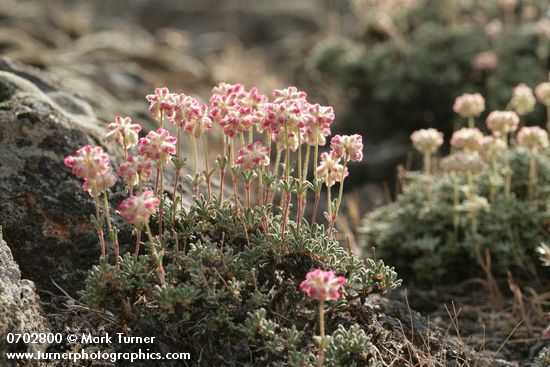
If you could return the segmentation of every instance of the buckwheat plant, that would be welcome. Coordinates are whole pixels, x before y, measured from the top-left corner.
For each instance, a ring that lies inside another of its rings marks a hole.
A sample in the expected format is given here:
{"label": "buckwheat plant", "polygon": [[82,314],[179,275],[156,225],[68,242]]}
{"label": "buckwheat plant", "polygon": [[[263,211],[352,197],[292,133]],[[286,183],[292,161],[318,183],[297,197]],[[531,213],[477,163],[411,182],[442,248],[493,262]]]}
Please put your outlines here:
{"label": "buckwheat plant", "polygon": [[[548,131],[538,126],[525,126],[519,129],[521,117],[533,111],[537,100],[545,106],[550,105],[550,84],[545,82],[536,87],[535,94],[526,84],[520,83],[513,91],[513,96],[506,110],[491,111],[486,118],[486,127],[469,127],[456,130],[450,139],[451,153],[440,161],[440,171],[430,172],[424,164],[424,174],[406,173],[402,192],[395,203],[378,209],[366,216],[362,230],[364,246],[378,245],[379,253],[387,259],[389,257],[412,277],[421,279],[424,274],[437,274],[451,276],[446,269],[463,269],[461,259],[475,260],[487,271],[487,259],[481,259],[481,247],[491,254],[492,271],[497,274],[512,266],[518,267],[526,274],[536,276],[540,270],[534,256],[536,244],[546,239],[545,231],[550,215],[547,209],[550,201],[550,161],[546,153],[549,146]],[[454,110],[464,118],[480,117],[484,109],[481,95],[463,95],[455,101]],[[422,152],[434,152],[440,142],[436,131],[420,130],[411,136],[414,148]],[[472,275],[460,271],[451,275],[460,281]],[[425,190],[428,184],[431,190]]]}
{"label": "buckwheat plant", "polygon": [[319,301],[319,321],[320,337],[318,341],[319,345],[318,360],[318,367],[323,367],[324,351],[328,343],[325,334],[325,319],[324,302],[334,300],[338,300],[340,297],[339,289],[346,281],[345,277],[341,276],[337,276],[331,271],[324,271],[320,269],[315,269],[307,274],[305,279],[300,285],[301,290],[311,299]]}
{"label": "buckwheat plant", "polygon": [[[101,262],[90,271],[83,295],[90,307],[105,309],[118,317],[119,325],[135,333],[154,333],[167,344],[193,351],[204,360],[202,365],[217,365],[222,360],[237,364],[251,364],[249,350],[254,354],[254,363],[303,365],[315,361],[323,365],[323,351],[327,351],[326,365],[335,366],[350,362],[360,365],[374,365],[376,358],[360,349],[373,348],[365,325],[349,324],[338,326],[330,321],[336,311],[325,315],[325,301],[333,300],[345,309],[373,293],[383,293],[401,284],[395,271],[380,260],[362,260],[344,251],[335,238],[335,225],[342,202],[344,182],[350,165],[363,159],[363,144],[361,135],[337,135],[330,139],[330,149],[319,151],[329,140],[334,114],[332,107],[309,103],[306,93],[294,87],[274,90],[271,100],[256,89],[223,82],[214,87],[207,104],[187,94],[173,93],[166,88],[158,88],[148,97],[149,111],[160,127],[137,138],[142,127],[127,117],[119,117],[109,126],[105,139],[119,144],[125,154],[116,171],[129,196],[117,205],[117,214],[134,228],[135,246],[132,254],[119,254],[117,231],[111,224],[108,191],[117,181],[107,153],[100,147],[86,146],[64,160],[76,176],[84,180],[83,188],[94,198],[96,205],[95,225],[101,246]],[[316,345],[313,333],[307,332],[308,307],[300,293],[299,281],[310,269],[332,269],[341,276],[319,270],[311,271],[300,287],[311,297],[320,301],[321,336]],[[191,194],[185,194],[180,180],[187,159],[184,152],[192,154]],[[316,223],[316,214],[323,186],[327,191],[326,223]],[[108,262],[103,236],[105,222],[116,252],[114,264]],[[312,221],[304,218],[308,196],[315,197]],[[211,193],[211,176],[218,170],[220,193]],[[215,129],[219,130],[222,142],[214,145],[208,135]],[[231,194],[225,198],[225,175],[231,175]],[[337,200],[331,199],[331,189],[338,182],[339,186]],[[345,295],[337,292],[347,278]],[[209,161],[215,153],[217,166],[213,169]],[[203,147],[202,163],[198,147],[201,140]],[[99,200],[103,194],[103,213]],[[355,347],[345,348],[349,340]],[[350,336],[348,327],[357,331]],[[332,332],[335,338],[324,338]]]}

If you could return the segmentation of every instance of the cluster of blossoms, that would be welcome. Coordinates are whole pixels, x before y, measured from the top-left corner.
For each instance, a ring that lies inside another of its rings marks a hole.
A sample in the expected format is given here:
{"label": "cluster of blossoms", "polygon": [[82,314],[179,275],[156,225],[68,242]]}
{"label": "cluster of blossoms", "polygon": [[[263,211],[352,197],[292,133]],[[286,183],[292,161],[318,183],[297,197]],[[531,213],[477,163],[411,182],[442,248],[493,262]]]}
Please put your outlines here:
{"label": "cluster of blossoms", "polygon": [[442,169],[447,172],[466,173],[475,173],[481,170],[485,167],[485,163],[481,155],[477,152],[465,153],[467,152],[456,152],[442,159],[440,164]]}
{"label": "cluster of blossoms", "polygon": [[418,130],[412,133],[411,138],[413,145],[419,152],[427,154],[432,154],[436,152],[439,147],[444,143],[443,134],[435,129],[431,128],[425,129]]}
{"label": "cluster of blossoms", "polygon": [[453,111],[460,115],[461,117],[465,118],[469,118],[478,117],[485,109],[485,101],[483,97],[478,93],[473,94],[464,94],[461,96],[456,98],[455,102],[453,106]]}
{"label": "cluster of blossoms", "polygon": [[533,111],[536,103],[535,97],[531,88],[523,83],[521,83],[515,87],[513,91],[512,98],[510,102],[512,108],[516,111],[518,115],[524,115]]}
{"label": "cluster of blossoms", "polygon": [[306,278],[300,285],[300,289],[311,299],[314,299],[320,301],[325,301],[336,300],[340,298],[340,294],[339,289],[346,281],[345,277],[341,276],[335,276],[334,271],[325,271],[318,269],[316,269],[307,273]]}
{"label": "cluster of blossoms", "polygon": [[113,174],[110,164],[110,158],[108,154],[104,152],[103,148],[98,146],[94,147],[88,145],[77,150],[76,156],[69,156],[64,159],[64,164],[71,168],[73,174],[77,177],[84,180],[83,189],[89,193],[92,197],[97,198],[103,192],[114,185],[116,182],[116,178]]}
{"label": "cluster of blossoms", "polygon": [[453,133],[452,137],[450,142],[452,147],[456,149],[463,150],[469,152],[478,152],[480,148],[483,137],[482,133],[479,129],[475,128],[461,128]]}
{"label": "cluster of blossoms", "polygon": [[257,169],[261,167],[268,166],[270,162],[270,148],[264,146],[261,142],[257,141],[249,144],[244,147],[240,148],[236,162],[242,169],[247,170],[253,170]]}
{"label": "cluster of blossoms", "polygon": [[523,146],[536,153],[537,152],[546,148],[549,146],[548,133],[544,130],[537,126],[533,126],[531,127],[523,127],[518,133],[517,138],[519,145]]}
{"label": "cluster of blossoms", "polygon": [[[171,161],[176,168],[174,191],[172,199],[172,226],[176,213],[174,204],[177,200],[179,171],[184,164],[181,154],[181,133],[187,133],[192,140],[195,162],[195,178],[191,177],[197,194],[202,179],[197,170],[197,156],[196,139],[203,138],[206,169],[204,175],[208,188],[208,200],[210,200],[210,183],[209,178],[213,171],[208,170],[208,152],[205,135],[215,125],[222,129],[222,154],[217,161],[220,167],[220,202],[223,197],[223,184],[226,165],[230,161],[237,215],[240,210],[237,192],[237,171],[242,170],[249,207],[251,182],[255,177],[259,178],[258,199],[261,206],[267,199],[272,204],[274,194],[272,177],[278,178],[280,160],[283,154],[285,175],[279,186],[286,192],[282,196],[283,234],[293,191],[298,195],[298,227],[303,214],[308,188],[316,187],[316,209],[322,182],[329,188],[328,201],[331,228],[334,223],[342,197],[344,179],[348,174],[348,163],[361,161],[363,157],[363,144],[361,135],[335,135],[330,142],[330,152],[322,152],[318,165],[318,147],[326,145],[334,115],[332,107],[308,103],[306,94],[295,87],[274,90],[272,102],[254,87],[248,90],[241,84],[221,83],[212,89],[212,95],[207,106],[189,95],[172,93],[166,88],[156,88],[154,93],[146,96],[151,115],[161,126],[139,138],[142,126],[133,123],[130,117],[117,116],[114,122],[108,125],[105,140],[117,143],[124,149],[124,160],[119,166],[117,173],[125,182],[130,196],[119,205],[118,209],[122,217],[129,223],[135,225],[137,257],[141,232],[144,226],[151,243],[156,243],[154,251],[162,281],[164,272],[162,266],[163,226],[164,170]],[[108,206],[107,190],[118,181],[110,165],[109,155],[100,147],[87,146],[78,150],[77,155],[66,157],[65,162],[77,177],[84,179],[84,189],[97,199],[100,193],[105,193],[105,205],[104,214],[110,231],[116,237],[116,230],[112,229]],[[306,185],[311,147],[314,151],[314,173],[317,183],[310,186]],[[150,217],[158,212],[158,241],[153,238],[149,225]],[[297,185],[292,185],[289,178],[291,159],[297,160]],[[330,194],[330,189],[337,181],[341,184],[334,212]],[[277,150],[277,157],[274,170],[268,170],[271,160],[271,149],[274,144]],[[169,122],[177,128],[177,136],[172,136],[164,126],[164,122]],[[270,184],[263,193],[262,182],[264,175]],[[266,141],[254,141],[255,134],[263,134]],[[302,145],[308,146],[306,152],[302,156]],[[102,242],[102,228],[97,228]],[[154,171],[157,179],[151,183]],[[249,138],[246,144],[244,133]],[[99,217],[99,204],[96,213]]]}
{"label": "cluster of blossoms", "polygon": [[148,190],[140,194],[131,196],[127,199],[121,202],[118,208],[123,218],[130,224],[144,224],[148,223],[150,217],[157,211],[160,199],[156,197],[152,191]]}
{"label": "cluster of blossoms", "polygon": [[545,82],[538,85],[535,90],[535,94],[540,103],[541,103],[546,106],[550,106],[550,82]]}
{"label": "cluster of blossoms", "polygon": [[511,111],[492,111],[488,116],[486,122],[487,126],[496,137],[506,137],[507,135],[516,131],[519,125],[519,117],[515,112]]}
{"label": "cluster of blossoms", "polygon": [[342,182],[344,178],[348,176],[348,169],[341,163],[341,159],[333,152],[323,152],[320,157],[321,161],[316,171],[318,176],[324,180],[327,187],[331,187],[337,182]]}

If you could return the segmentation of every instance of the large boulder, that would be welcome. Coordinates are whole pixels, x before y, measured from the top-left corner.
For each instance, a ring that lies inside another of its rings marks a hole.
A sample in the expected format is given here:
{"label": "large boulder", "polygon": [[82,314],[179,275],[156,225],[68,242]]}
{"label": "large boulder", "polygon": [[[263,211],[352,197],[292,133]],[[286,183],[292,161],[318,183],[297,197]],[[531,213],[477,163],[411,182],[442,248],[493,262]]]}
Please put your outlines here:
{"label": "large boulder", "polygon": [[42,316],[42,312],[33,282],[25,279],[21,279],[21,274],[18,266],[14,261],[10,250],[6,243],[2,238],[2,231],[0,226],[0,365],[8,367],[34,365],[30,360],[25,365],[21,360],[19,364],[15,361],[4,360],[6,357],[5,352],[45,352],[47,345],[38,343],[25,343],[22,340],[16,343],[7,343],[6,337],[8,333],[45,333],[50,331],[50,326],[47,320]]}
{"label": "large boulder", "polygon": [[82,145],[95,144],[102,132],[88,105],[73,95],[58,88],[49,78],[30,68],[21,66],[2,58],[0,62],[0,70],[0,203],[0,223],[4,228],[4,238],[10,247],[25,277],[32,279],[40,287],[52,288],[52,279],[68,290],[78,290],[85,273],[98,258],[99,252],[97,239],[89,220],[94,207],[90,197],[81,188],[81,183],[73,177],[63,163],[63,157],[73,153]]}

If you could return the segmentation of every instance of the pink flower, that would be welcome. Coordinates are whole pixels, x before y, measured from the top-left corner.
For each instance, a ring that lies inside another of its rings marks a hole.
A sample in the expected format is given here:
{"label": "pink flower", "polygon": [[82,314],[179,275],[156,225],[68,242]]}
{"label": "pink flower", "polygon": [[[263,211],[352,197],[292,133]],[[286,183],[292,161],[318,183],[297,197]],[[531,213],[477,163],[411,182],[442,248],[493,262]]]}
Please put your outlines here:
{"label": "pink flower", "polygon": [[152,173],[152,161],[144,156],[129,156],[126,161],[119,166],[118,171],[118,175],[122,177],[126,182],[128,186],[133,186],[141,182],[145,182],[150,180]]}
{"label": "pink flower", "polygon": [[518,127],[519,123],[519,117],[515,112],[511,111],[492,111],[487,118],[486,123],[488,127],[494,135],[498,137],[505,136],[510,133],[515,131]]}
{"label": "pink flower", "polygon": [[362,154],[363,147],[362,140],[362,136],[357,134],[352,135],[346,135],[342,136],[338,135],[334,136],[331,140],[331,149],[337,157],[342,158],[346,162],[350,161],[357,162],[361,161],[363,158],[363,152]]}
{"label": "pink flower", "polygon": [[300,285],[300,289],[311,299],[322,301],[336,300],[340,298],[340,294],[339,289],[346,281],[345,277],[341,276],[335,276],[334,271],[325,271],[318,269],[316,269],[307,273],[306,278]]}
{"label": "pink flower", "polygon": [[483,137],[483,135],[479,129],[475,128],[461,128],[453,133],[450,143],[454,148],[463,150],[471,152],[474,151],[479,151],[481,145],[481,141]]}
{"label": "pink flower", "polygon": [[79,178],[84,179],[94,178],[97,175],[108,172],[110,168],[109,164],[110,158],[108,154],[104,152],[103,148],[99,146],[93,147],[88,145],[79,149],[76,156],[67,156],[64,160],[64,164],[72,169],[72,173]]}
{"label": "pink flower", "polygon": [[486,166],[484,161],[478,152],[456,152],[442,159],[440,165],[443,170],[449,172],[465,173],[466,172],[474,173],[478,172]]}
{"label": "pink flower", "polygon": [[274,103],[281,103],[285,101],[294,100],[304,100],[308,97],[306,93],[298,90],[295,86],[290,86],[284,89],[278,89],[274,90],[273,95],[274,99]]}
{"label": "pink flower", "polygon": [[340,158],[331,151],[330,153],[324,152],[320,154],[321,161],[317,169],[317,177],[324,180],[327,187],[333,186],[336,182],[340,182],[344,180],[344,178],[348,176],[348,169],[340,163]]}
{"label": "pink flower", "polygon": [[168,88],[164,87],[160,88],[155,88],[155,93],[146,96],[147,100],[150,104],[149,110],[154,119],[160,119],[161,113],[166,111],[166,116],[170,116],[170,110],[173,104],[173,95],[170,94]]}
{"label": "pink flower", "polygon": [[86,178],[83,185],[83,189],[89,193],[93,198],[98,197],[102,193],[111,187],[115,184],[117,180],[116,176],[111,173],[109,168],[109,171],[99,174],[91,178]]}
{"label": "pink flower", "polygon": [[550,38],[550,19],[546,18],[541,18],[536,24],[536,28],[537,32],[541,38],[546,38],[546,39]]}
{"label": "pink flower", "polygon": [[485,109],[485,101],[483,97],[478,93],[473,94],[464,94],[456,98],[453,107],[453,111],[460,115],[461,117],[465,118],[474,117],[478,117]]}
{"label": "pink flower", "polygon": [[132,196],[121,202],[118,209],[123,217],[128,223],[133,224],[148,223],[151,216],[157,211],[160,199],[154,196],[153,191],[148,190],[139,195]]}
{"label": "pink flower", "polygon": [[519,115],[524,115],[533,111],[536,103],[535,97],[531,88],[523,83],[521,83],[514,88],[512,98],[510,102],[513,108],[517,113]]}
{"label": "pink flower", "polygon": [[548,326],[543,332],[543,337],[548,338],[550,338],[550,326]]}
{"label": "pink flower", "polygon": [[125,117],[117,116],[114,123],[109,124],[107,128],[109,132],[107,133],[106,138],[107,141],[115,141],[119,144],[125,149],[136,145],[138,141],[138,134],[142,128],[139,124],[132,124],[132,119],[129,117]]}
{"label": "pink flower", "polygon": [[474,56],[471,63],[474,69],[482,71],[491,71],[497,69],[499,65],[499,60],[497,54],[493,51],[485,51],[479,53]]}
{"label": "pink flower", "polygon": [[308,104],[308,112],[305,118],[305,131],[304,138],[306,143],[313,146],[316,144],[323,146],[326,144],[326,137],[330,136],[331,133],[330,126],[335,118],[333,108],[329,106],[322,106],[318,104]]}
{"label": "pink flower", "polygon": [[149,132],[146,137],[139,139],[139,153],[146,157],[153,160],[158,160],[166,163],[169,159],[170,155],[176,155],[176,145],[177,139],[171,136],[167,130],[160,128],[158,130]]}
{"label": "pink flower", "polygon": [[412,142],[414,146],[419,152],[429,154],[433,154],[443,143],[443,133],[440,132],[432,128],[424,129],[418,130],[412,133],[411,138]]}
{"label": "pink flower", "polygon": [[253,170],[261,166],[265,166],[269,165],[270,160],[269,153],[269,148],[263,146],[261,142],[257,141],[258,142],[251,143],[244,147],[239,150],[238,155],[236,162],[240,167],[246,170]]}
{"label": "pink flower", "polygon": [[175,104],[173,108],[174,110],[170,118],[171,122],[181,127],[184,131],[192,134],[195,138],[199,139],[203,133],[211,129],[212,123],[208,115],[208,109],[206,105],[200,103],[192,97],[182,94],[174,96]]}
{"label": "pink flower", "polygon": [[518,133],[517,138],[519,145],[523,146],[534,152],[547,148],[549,145],[548,133],[544,130],[538,126],[533,126],[529,127],[522,127]]}

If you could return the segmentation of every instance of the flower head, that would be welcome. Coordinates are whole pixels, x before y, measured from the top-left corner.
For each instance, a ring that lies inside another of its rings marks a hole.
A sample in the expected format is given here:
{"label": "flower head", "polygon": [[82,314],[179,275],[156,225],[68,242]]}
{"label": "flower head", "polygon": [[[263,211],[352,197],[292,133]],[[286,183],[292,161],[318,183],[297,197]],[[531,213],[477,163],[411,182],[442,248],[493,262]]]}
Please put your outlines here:
{"label": "flower head", "polygon": [[181,127],[186,132],[192,134],[195,138],[199,139],[203,133],[211,129],[212,125],[212,121],[208,115],[208,109],[205,104],[201,104],[194,98],[183,94],[179,94],[174,97],[175,102],[172,115],[170,117],[171,122]]}
{"label": "flower head", "polygon": [[115,141],[122,146],[125,150],[131,147],[136,145],[138,141],[138,134],[142,128],[139,124],[132,124],[132,119],[128,117],[117,116],[114,123],[112,123],[107,126],[108,132],[106,136],[106,141]]}
{"label": "flower head", "polygon": [[317,177],[325,181],[325,185],[329,187],[333,186],[336,182],[340,182],[344,180],[344,178],[348,176],[348,169],[340,163],[340,159],[332,150],[330,153],[324,152],[320,154],[321,161],[317,169]]}
{"label": "flower head", "polygon": [[100,174],[108,172],[110,168],[109,164],[110,158],[108,154],[104,152],[103,148],[99,146],[94,147],[87,145],[77,150],[76,156],[67,156],[64,160],[64,164],[72,169],[72,173],[79,178],[84,179],[92,178]]}
{"label": "flower head", "polygon": [[342,158],[342,160],[346,162],[350,161],[357,162],[361,161],[363,158],[363,152],[362,154],[363,147],[362,140],[362,136],[357,134],[352,135],[346,135],[342,136],[338,135],[334,136],[331,140],[331,149],[337,157]]}
{"label": "flower head", "polygon": [[546,18],[541,18],[536,24],[536,30],[539,36],[546,39],[550,38],[550,19]]}
{"label": "flower head", "polygon": [[424,129],[418,130],[412,133],[411,138],[412,142],[414,146],[418,151],[422,153],[433,154],[443,143],[443,134],[435,129],[430,128],[428,129]]}
{"label": "flower head", "polygon": [[460,115],[461,117],[465,118],[474,117],[478,117],[485,109],[485,101],[483,97],[478,93],[473,94],[464,94],[456,98],[453,107],[453,111]]}
{"label": "flower head", "polygon": [[176,145],[177,139],[171,136],[169,132],[162,128],[160,128],[155,131],[150,131],[147,136],[139,140],[139,153],[146,157],[153,160],[158,160],[166,163],[169,159],[170,155],[176,155]]}
{"label": "flower head", "polygon": [[155,93],[146,96],[147,100],[150,104],[149,110],[154,119],[160,120],[161,113],[167,112],[166,116],[170,115],[170,111],[172,107],[173,103],[173,95],[169,93],[169,88],[163,87],[161,88],[155,88]]}
{"label": "flower head", "polygon": [[550,82],[545,82],[540,84],[536,87],[535,92],[536,96],[540,103],[544,104],[546,106],[550,106]]}
{"label": "flower head", "polygon": [[95,176],[90,178],[86,178],[83,184],[83,189],[89,193],[93,198],[98,197],[102,193],[111,187],[116,183],[117,179],[115,175],[111,173],[110,169],[106,172],[100,173]]}
{"label": "flower head", "polygon": [[475,152],[456,152],[442,159],[440,164],[442,169],[448,172],[465,173],[467,172],[474,173],[478,172],[485,167],[485,163],[479,153]]}
{"label": "flower head", "polygon": [[307,273],[306,278],[300,285],[300,289],[311,299],[322,301],[336,300],[340,298],[340,294],[339,290],[346,280],[344,276],[336,276],[333,271],[325,271],[318,269],[316,269]]}
{"label": "flower head", "polygon": [[523,146],[534,152],[547,148],[549,145],[548,133],[543,129],[538,126],[533,126],[529,127],[522,127],[518,133],[517,138],[519,145]]}
{"label": "flower head", "polygon": [[497,38],[501,33],[503,28],[503,24],[501,20],[499,19],[494,19],[492,20],[486,24],[485,29],[484,27],[485,32],[489,39],[493,40]]}
{"label": "flower head", "polygon": [[128,186],[133,186],[141,182],[145,182],[150,180],[152,173],[153,165],[152,167],[152,162],[149,158],[142,156],[129,156],[126,161],[119,166],[118,171],[118,175],[122,177],[126,182]]}
{"label": "flower head", "polygon": [[334,119],[334,112],[332,107],[328,106],[322,106],[318,104],[308,104],[308,112],[305,116],[305,120],[304,139],[306,143],[312,146],[317,144],[323,146],[326,144],[326,137],[330,136],[331,133],[330,126]]}
{"label": "flower head", "polygon": [[237,165],[246,170],[253,170],[259,167],[269,165],[270,160],[269,153],[269,148],[264,146],[261,142],[257,141],[258,142],[251,143],[244,147],[239,150],[238,155],[236,162]]}
{"label": "flower head", "polygon": [[121,202],[118,209],[125,220],[131,224],[148,223],[151,216],[157,211],[160,199],[155,196],[152,191],[148,190],[139,195],[131,196],[127,199]]}
{"label": "flower head", "polygon": [[481,141],[483,137],[483,135],[479,129],[475,128],[461,128],[453,133],[450,143],[454,148],[472,152],[473,151],[478,151],[481,145]]}
{"label": "flower head", "polygon": [[486,123],[488,127],[494,135],[498,137],[505,136],[510,133],[515,131],[518,127],[519,123],[519,117],[515,112],[511,111],[492,111],[487,118]]}
{"label": "flower head", "polygon": [[491,71],[497,69],[499,65],[499,60],[497,54],[493,51],[484,51],[475,55],[472,60],[472,65],[474,69],[482,71]]}
{"label": "flower head", "polygon": [[512,98],[510,103],[511,103],[512,108],[516,111],[518,115],[524,115],[533,111],[536,103],[536,100],[531,88],[523,83],[521,83],[514,88]]}

